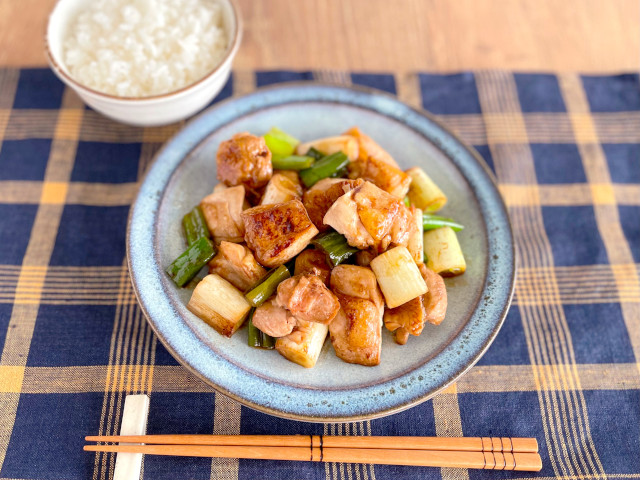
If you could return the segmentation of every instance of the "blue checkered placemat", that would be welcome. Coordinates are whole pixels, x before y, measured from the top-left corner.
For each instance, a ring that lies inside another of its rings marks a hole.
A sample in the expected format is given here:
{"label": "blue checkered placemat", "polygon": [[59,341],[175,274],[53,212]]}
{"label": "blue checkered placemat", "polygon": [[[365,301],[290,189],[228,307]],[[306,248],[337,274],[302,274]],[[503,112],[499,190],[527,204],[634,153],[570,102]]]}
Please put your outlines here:
{"label": "blue checkered placemat", "polygon": [[602,76],[523,74],[500,72],[392,75],[339,72],[236,72],[215,101],[265,85],[292,80],[317,80],[366,85],[395,94],[403,101],[429,110],[478,150],[495,173],[512,218],[520,267],[514,302],[501,333],[480,363],[455,385],[428,402],[388,418],[350,424],[307,424],[279,419],[245,408],[215,392],[181,368],[157,341],[136,304],[126,269],[124,237],[128,212],[143,173],[156,151],[181,125],[142,129],[118,125],[88,109],[46,69],[0,70],[0,479],[106,479],[113,474],[114,456],[82,452],[84,435],[117,433],[125,394],[140,392],[151,395],[148,433],[165,433],[526,436],[538,437],[544,468],[539,474],[404,467],[145,457],[144,479],[300,479],[355,480],[437,478],[456,480],[489,478],[640,479],[640,81],[637,74]]}

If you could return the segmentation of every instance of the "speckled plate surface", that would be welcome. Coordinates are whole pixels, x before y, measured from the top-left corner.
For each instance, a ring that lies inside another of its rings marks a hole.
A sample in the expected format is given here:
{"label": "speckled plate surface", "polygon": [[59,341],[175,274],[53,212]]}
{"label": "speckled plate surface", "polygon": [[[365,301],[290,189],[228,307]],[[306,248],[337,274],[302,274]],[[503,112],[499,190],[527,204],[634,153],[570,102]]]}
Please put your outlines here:
{"label": "speckled plate surface", "polygon": [[[368,419],[395,413],[428,399],[468,370],[486,350],[502,325],[512,296],[515,273],[513,239],[507,213],[492,177],[480,157],[427,114],[410,108],[390,96],[370,90],[305,83],[285,85],[259,90],[252,94],[223,102],[199,115],[162,148],[146,176],[130,216],[127,244],[130,272],[138,300],[160,340],[182,365],[222,392],[248,406],[278,416],[309,421],[346,421]],[[450,199],[441,214],[455,218],[467,227],[458,235],[469,266],[465,275],[446,280],[449,302],[446,320],[440,326],[426,325],[421,337],[411,337],[405,346],[396,345],[387,331],[383,331],[382,364],[372,368],[344,363],[336,357],[328,340],[314,369],[306,369],[284,359],[277,352],[248,348],[246,327],[230,339],[222,337],[186,309],[191,291],[177,288],[162,270],[185,249],[180,218],[213,189],[216,182],[215,152],[220,142],[243,130],[260,135],[275,125],[304,141],[340,133],[355,124],[386,148],[404,169],[416,165],[425,168]]]}

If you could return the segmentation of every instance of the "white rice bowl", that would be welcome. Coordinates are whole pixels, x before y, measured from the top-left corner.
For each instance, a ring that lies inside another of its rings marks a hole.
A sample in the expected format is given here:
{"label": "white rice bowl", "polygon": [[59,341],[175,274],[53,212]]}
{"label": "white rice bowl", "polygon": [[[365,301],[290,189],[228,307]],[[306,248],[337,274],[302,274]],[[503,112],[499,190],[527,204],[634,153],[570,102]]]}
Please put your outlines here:
{"label": "white rice bowl", "polygon": [[221,9],[215,0],[96,0],[72,21],[63,43],[63,60],[71,76],[80,83],[97,91],[121,97],[145,97],[165,94],[185,87],[201,79],[214,69],[223,59],[229,40],[223,26]]}

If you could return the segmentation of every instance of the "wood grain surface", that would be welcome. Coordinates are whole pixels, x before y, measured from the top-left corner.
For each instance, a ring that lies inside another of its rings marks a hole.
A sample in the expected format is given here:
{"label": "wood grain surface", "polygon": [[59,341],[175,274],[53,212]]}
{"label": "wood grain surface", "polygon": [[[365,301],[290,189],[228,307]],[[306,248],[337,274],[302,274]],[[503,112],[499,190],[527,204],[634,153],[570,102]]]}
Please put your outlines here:
{"label": "wood grain surface", "polygon": [[[447,71],[495,68],[506,69],[599,72],[640,71],[640,1],[636,0],[239,0],[245,25],[245,36],[235,63],[236,69],[345,69],[367,71],[410,71],[414,70]],[[43,52],[43,37],[46,18],[56,0],[0,0],[0,66],[41,66],[46,64]]]}

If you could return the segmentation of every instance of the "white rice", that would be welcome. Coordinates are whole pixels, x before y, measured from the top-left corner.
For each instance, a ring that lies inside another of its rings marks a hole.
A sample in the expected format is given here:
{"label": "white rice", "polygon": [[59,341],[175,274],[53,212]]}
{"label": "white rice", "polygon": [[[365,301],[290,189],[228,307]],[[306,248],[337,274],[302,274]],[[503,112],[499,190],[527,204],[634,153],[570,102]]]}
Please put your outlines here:
{"label": "white rice", "polygon": [[177,90],[199,80],[212,70],[222,59],[227,47],[228,39],[223,27],[220,6],[213,0],[94,0],[88,9],[80,13],[72,23],[64,43],[64,62],[70,73],[77,81],[93,89],[113,95],[129,97],[140,97],[162,94]]}

